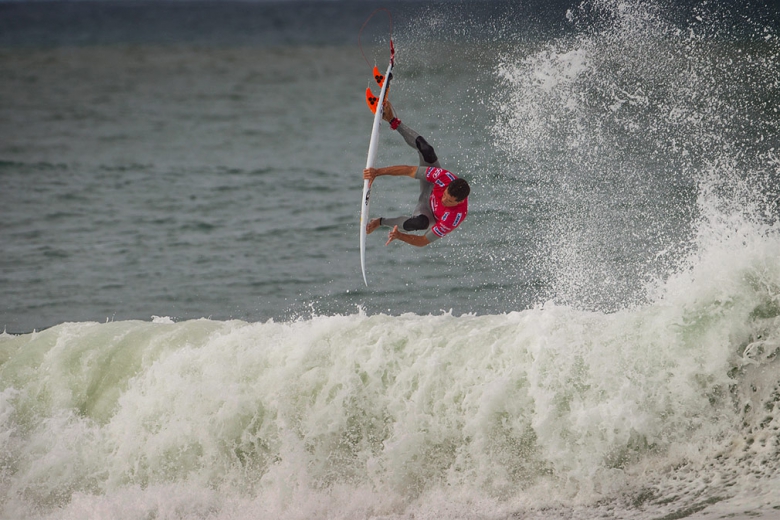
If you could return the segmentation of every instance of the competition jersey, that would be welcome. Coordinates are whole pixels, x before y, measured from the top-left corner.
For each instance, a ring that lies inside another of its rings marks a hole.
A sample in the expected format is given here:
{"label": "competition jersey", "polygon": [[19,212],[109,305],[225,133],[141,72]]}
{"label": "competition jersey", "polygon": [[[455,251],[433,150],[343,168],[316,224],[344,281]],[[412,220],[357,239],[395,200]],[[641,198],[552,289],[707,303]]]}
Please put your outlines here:
{"label": "competition jersey", "polygon": [[466,217],[468,210],[468,197],[457,205],[452,207],[445,206],[442,202],[442,197],[449,184],[458,178],[453,174],[445,169],[435,167],[428,167],[426,171],[426,180],[433,184],[432,194],[429,200],[431,210],[437,222],[429,230],[438,238],[443,237],[459,226]]}

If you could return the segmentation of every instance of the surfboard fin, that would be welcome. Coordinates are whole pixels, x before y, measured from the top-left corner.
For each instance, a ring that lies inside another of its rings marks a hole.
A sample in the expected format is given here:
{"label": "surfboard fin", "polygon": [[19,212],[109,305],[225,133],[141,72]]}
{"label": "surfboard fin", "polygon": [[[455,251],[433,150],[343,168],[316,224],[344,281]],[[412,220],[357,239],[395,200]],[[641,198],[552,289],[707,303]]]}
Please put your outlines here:
{"label": "surfboard fin", "polygon": [[[367,88],[366,93],[366,101],[372,113],[376,113],[378,97],[373,94],[369,88]],[[380,72],[377,66],[374,66],[373,71],[373,76],[378,86],[381,88],[384,86],[385,79],[385,75]],[[385,95],[385,99],[389,99],[389,92],[390,84],[388,83]],[[392,72],[389,76],[389,79],[392,80]]]}
{"label": "surfboard fin", "polygon": [[378,102],[378,97],[373,94],[370,88],[366,88],[366,101],[368,106],[372,113],[376,113],[377,106]]}
{"label": "surfboard fin", "polygon": [[[373,71],[373,75],[376,82],[379,87],[383,87],[385,81],[385,77],[379,70],[377,66],[374,66]],[[389,94],[390,84],[388,83],[386,95],[387,97]],[[393,76],[391,72],[388,80],[392,80]]]}
{"label": "surfboard fin", "polygon": [[373,75],[376,82],[380,87],[380,88],[383,86],[384,82],[384,76],[379,70],[377,66],[374,66],[373,71]]}

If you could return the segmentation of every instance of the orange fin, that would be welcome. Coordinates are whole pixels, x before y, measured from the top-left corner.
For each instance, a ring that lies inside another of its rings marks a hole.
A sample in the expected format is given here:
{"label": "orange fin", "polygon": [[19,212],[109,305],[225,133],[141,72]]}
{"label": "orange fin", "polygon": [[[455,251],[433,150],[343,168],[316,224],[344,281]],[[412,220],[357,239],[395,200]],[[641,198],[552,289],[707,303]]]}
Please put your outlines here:
{"label": "orange fin", "polygon": [[373,75],[376,82],[379,85],[380,89],[383,85],[385,80],[384,76],[379,70],[377,66],[374,66],[373,71]]}
{"label": "orange fin", "polygon": [[[377,66],[374,66],[373,71],[373,75],[376,82],[380,88],[384,85],[385,81],[385,77],[379,70]],[[386,98],[389,99],[389,95],[390,83],[388,82],[386,94]],[[393,74],[392,76],[392,72],[389,77],[389,80],[392,80]]]}
{"label": "orange fin", "polygon": [[378,102],[378,97],[373,94],[370,88],[366,88],[366,101],[368,106],[372,113],[376,113],[377,106]]}

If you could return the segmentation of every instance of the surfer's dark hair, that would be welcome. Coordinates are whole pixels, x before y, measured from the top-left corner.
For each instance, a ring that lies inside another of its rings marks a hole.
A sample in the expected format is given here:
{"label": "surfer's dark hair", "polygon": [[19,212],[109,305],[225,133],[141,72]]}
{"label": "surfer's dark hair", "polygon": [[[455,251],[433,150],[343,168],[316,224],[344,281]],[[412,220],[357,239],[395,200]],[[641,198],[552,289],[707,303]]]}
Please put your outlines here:
{"label": "surfer's dark hair", "polygon": [[458,202],[465,200],[468,196],[470,192],[470,187],[466,180],[461,178],[458,178],[450,183],[447,190],[451,196],[455,198]]}

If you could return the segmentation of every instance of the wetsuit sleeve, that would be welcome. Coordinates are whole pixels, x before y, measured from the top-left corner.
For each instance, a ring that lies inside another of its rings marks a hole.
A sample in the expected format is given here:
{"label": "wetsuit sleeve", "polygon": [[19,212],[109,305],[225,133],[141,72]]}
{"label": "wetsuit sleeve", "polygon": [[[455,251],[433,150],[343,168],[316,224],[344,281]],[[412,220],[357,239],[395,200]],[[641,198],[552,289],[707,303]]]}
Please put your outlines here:
{"label": "wetsuit sleeve", "polygon": [[431,243],[439,239],[440,237],[433,232],[431,227],[424,235],[428,240],[430,244]]}
{"label": "wetsuit sleeve", "polygon": [[415,174],[415,178],[422,181],[427,181],[427,172],[429,167],[427,166],[419,166]]}

